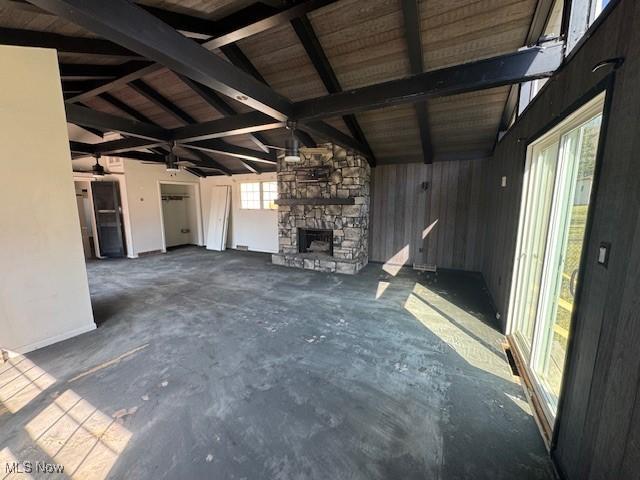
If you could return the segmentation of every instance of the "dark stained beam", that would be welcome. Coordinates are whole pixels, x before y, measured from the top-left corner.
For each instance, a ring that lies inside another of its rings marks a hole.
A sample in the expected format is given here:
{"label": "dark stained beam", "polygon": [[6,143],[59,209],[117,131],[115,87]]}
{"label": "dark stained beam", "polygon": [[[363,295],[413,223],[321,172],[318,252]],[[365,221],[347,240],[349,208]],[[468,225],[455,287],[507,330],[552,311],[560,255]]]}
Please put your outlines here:
{"label": "dark stained beam", "polygon": [[291,112],[291,103],[285,98],[192,40],[188,39],[173,28],[129,1],[125,0],[111,0],[107,2],[100,0],[31,0],[32,3],[86,29],[188,77],[200,82],[259,111],[285,121]]}
{"label": "dark stained beam", "polygon": [[[412,75],[423,73],[424,69],[421,33],[421,26],[418,3],[418,0],[402,0],[402,7],[405,29],[405,38],[407,43],[410,62],[410,69]],[[417,117],[421,142],[424,163],[429,164],[433,162],[433,149],[430,132],[428,111],[426,101],[414,103],[414,106]]]}
{"label": "dark stained beam", "polygon": [[[335,2],[337,0],[308,0],[296,2],[293,6],[284,6],[275,13],[268,11],[257,11],[261,8],[251,10],[251,6],[243,10],[244,14],[240,16],[234,14],[217,21],[208,21],[210,30],[220,32],[211,39],[201,44],[204,48],[211,49],[223,46],[280,25],[288,23],[291,19]],[[73,102],[86,100],[96,95],[122,86],[132,81],[161,70],[164,66],[158,63],[150,65],[136,67],[131,61],[124,65],[127,70],[121,77],[111,81],[107,81],[95,89],[70,97],[69,101]],[[173,24],[168,16],[171,12],[163,16],[164,21],[175,28],[185,27],[179,23]],[[159,14],[156,8],[154,13]]]}
{"label": "dark stained beam", "polygon": [[141,122],[145,122],[151,124],[155,124],[150,118],[130,106],[116,97],[108,93],[104,93],[97,96],[104,101],[126,114]]}
{"label": "dark stained beam", "polygon": [[[230,104],[214,91],[203,85],[193,81],[186,77],[180,76],[181,80],[195,93],[203,100],[220,113],[225,116],[232,116],[237,114],[237,112]],[[263,151],[268,152],[267,141],[264,137],[256,133],[254,134],[248,134],[249,139],[259,148]]]}
{"label": "dark stained beam", "polygon": [[[230,62],[247,73],[251,75],[259,81],[268,86],[268,83],[249,59],[242,51],[238,45],[234,44],[231,44],[221,47],[221,50]],[[314,140],[308,133],[301,130],[295,130],[294,134],[299,141],[305,146],[312,147],[316,145]]]}
{"label": "dark stained beam", "polygon": [[69,122],[84,127],[89,127],[107,131],[112,131],[136,137],[158,141],[165,141],[169,139],[169,132],[156,126],[135,120],[92,110],[78,105],[66,103],[65,105],[67,120]]}
{"label": "dark stained beam", "polygon": [[368,149],[362,144],[348,135],[324,122],[316,121],[310,121],[298,126],[301,129],[327,139],[336,144],[348,150],[354,150],[367,158],[368,153]]}
{"label": "dark stained beam", "polygon": [[8,28],[0,28],[0,44],[30,47],[50,48],[61,52],[97,55],[119,56],[129,58],[139,58],[140,55],[133,52],[119,45],[106,40],[94,38],[83,38],[66,36],[54,33]]}
{"label": "dark stained beam", "polygon": [[165,146],[169,143],[165,141],[157,141],[140,138],[135,138],[130,137],[94,144],[94,152],[106,155],[113,154],[118,154],[126,151],[142,149],[147,149],[159,146]]}
{"label": "dark stained beam", "polygon": [[281,128],[286,126],[285,122],[278,121],[266,114],[259,112],[248,112],[224,118],[178,128],[172,131],[172,135],[173,139],[182,143],[199,141],[214,138],[220,138],[229,136]]}
{"label": "dark stained beam", "polygon": [[533,47],[482,60],[431,71],[401,79],[381,83],[296,103],[294,107],[294,118],[303,122],[402,104],[419,102],[431,97],[447,96],[514,84],[536,79],[550,77],[561,64],[563,59],[563,47],[561,43],[546,47]]}
{"label": "dark stained beam", "polygon": [[[525,46],[531,46],[537,44],[544,33],[544,29],[553,9],[554,0],[538,0],[525,42]],[[518,105],[519,89],[517,85],[511,85],[501,119],[499,131],[506,131],[509,127]]]}
{"label": "dark stained beam", "polygon": [[220,140],[213,139],[188,143],[179,143],[179,145],[186,148],[235,157],[241,159],[250,160],[256,162],[267,163],[272,165],[276,163],[276,156],[272,153],[260,152],[248,148],[236,146]]}
{"label": "dark stained beam", "polygon": [[185,167],[185,171],[197,177],[203,178],[207,176],[203,171],[198,168],[194,167]]}
{"label": "dark stained beam", "polygon": [[152,63],[145,61],[130,61],[120,66],[121,73],[116,79],[103,82],[94,88],[68,98],[67,102],[75,103],[85,101],[101,94],[117,88],[122,87],[135,80],[165,68],[158,64]]}
{"label": "dark stained beam", "polygon": [[61,80],[101,80],[114,78],[120,75],[120,67],[111,65],[81,64],[63,64],[65,63],[59,65]]}
{"label": "dark stained beam", "polygon": [[[306,16],[302,16],[291,21],[292,26],[304,48],[316,71],[320,77],[328,93],[332,94],[342,92],[342,88],[316,34],[310,21]],[[352,136],[368,150],[367,158],[372,166],[377,163],[362,129],[354,114],[349,114],[342,117]]]}
{"label": "dark stained beam", "polygon": [[[192,116],[169,100],[143,81],[137,80],[130,84],[130,87],[169,114],[188,125],[196,124],[197,122]],[[254,173],[260,173],[260,170],[252,164],[243,160],[253,160],[257,161],[260,159],[259,152],[248,149],[246,155],[238,156],[237,151],[235,146],[222,141],[217,141],[218,148],[213,153],[232,156],[240,159],[243,166],[250,171]],[[196,149],[194,154],[202,159],[207,158],[203,151],[208,151],[203,149]],[[189,148],[196,148],[186,145],[182,145]]]}
{"label": "dark stained beam", "polygon": [[155,105],[159,107],[167,113],[182,122],[189,124],[197,123],[193,117],[163,96],[142,80],[136,80],[128,84],[132,89]]}
{"label": "dark stained beam", "polygon": [[96,153],[95,144],[89,144],[81,142],[73,141],[69,141],[71,153],[76,153],[90,155]]}

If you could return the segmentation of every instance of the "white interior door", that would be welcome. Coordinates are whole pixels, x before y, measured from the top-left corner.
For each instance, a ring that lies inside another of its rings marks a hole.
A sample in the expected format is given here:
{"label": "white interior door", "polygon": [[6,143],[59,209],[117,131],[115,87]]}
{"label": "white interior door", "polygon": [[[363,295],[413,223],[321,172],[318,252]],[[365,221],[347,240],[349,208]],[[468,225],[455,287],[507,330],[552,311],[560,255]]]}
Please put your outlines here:
{"label": "white interior door", "polygon": [[226,249],[226,244],[231,195],[231,190],[229,186],[214,186],[211,193],[209,217],[206,246],[208,250],[222,251]]}

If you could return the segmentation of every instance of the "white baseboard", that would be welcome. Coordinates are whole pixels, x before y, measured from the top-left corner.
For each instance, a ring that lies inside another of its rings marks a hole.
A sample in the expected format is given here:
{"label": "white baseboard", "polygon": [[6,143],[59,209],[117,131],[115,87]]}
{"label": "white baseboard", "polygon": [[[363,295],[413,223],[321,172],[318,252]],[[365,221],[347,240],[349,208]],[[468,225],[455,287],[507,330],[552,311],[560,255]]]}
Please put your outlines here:
{"label": "white baseboard", "polygon": [[62,341],[93,330],[96,329],[95,323],[91,321],[91,324],[51,337],[26,345],[14,348],[8,347],[4,347],[9,350],[14,351],[20,354],[24,354]]}

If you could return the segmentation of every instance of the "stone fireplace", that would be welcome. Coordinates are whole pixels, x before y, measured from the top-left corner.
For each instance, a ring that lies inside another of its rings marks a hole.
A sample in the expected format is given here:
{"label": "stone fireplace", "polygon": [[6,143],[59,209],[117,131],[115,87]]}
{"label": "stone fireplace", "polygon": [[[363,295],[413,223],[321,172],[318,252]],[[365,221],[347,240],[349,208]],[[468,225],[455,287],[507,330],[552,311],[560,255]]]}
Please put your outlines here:
{"label": "stone fireplace", "polygon": [[302,150],[300,163],[285,163],[283,159],[278,160],[278,200],[279,252],[271,257],[274,264],[320,271],[355,274],[368,263],[369,196],[370,168],[365,158],[356,154],[349,153],[340,147],[328,143],[318,148]]}

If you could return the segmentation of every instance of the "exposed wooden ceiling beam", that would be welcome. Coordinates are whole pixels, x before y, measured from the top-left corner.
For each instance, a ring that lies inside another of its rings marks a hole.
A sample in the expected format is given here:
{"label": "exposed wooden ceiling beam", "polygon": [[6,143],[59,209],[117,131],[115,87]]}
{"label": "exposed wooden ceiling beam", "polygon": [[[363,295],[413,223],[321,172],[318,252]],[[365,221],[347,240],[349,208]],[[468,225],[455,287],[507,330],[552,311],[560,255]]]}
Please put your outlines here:
{"label": "exposed wooden ceiling beam", "polygon": [[173,139],[182,142],[191,142],[215,138],[221,138],[229,136],[281,128],[285,127],[285,122],[276,120],[268,115],[260,112],[248,112],[224,118],[178,128],[172,132]]}
{"label": "exposed wooden ceiling beam", "polygon": [[200,82],[259,111],[263,112],[284,121],[291,113],[291,103],[285,98],[192,40],[188,39],[173,28],[134,4],[126,0],[111,0],[107,2],[100,0],[31,0],[32,3],[86,29],[188,77]]}
{"label": "exposed wooden ceiling beam", "polygon": [[[234,44],[231,44],[221,47],[221,50],[230,62],[247,73],[251,75],[259,81],[268,86],[268,83],[238,45]],[[299,141],[305,146],[312,147],[316,145],[312,137],[306,132],[298,129],[294,130],[294,134]]]}
{"label": "exposed wooden ceiling beam", "polygon": [[66,64],[64,63],[59,65],[61,80],[102,80],[114,78],[120,75],[120,70],[119,66],[109,65],[83,64]]}
{"label": "exposed wooden ceiling beam", "polygon": [[135,53],[130,50],[110,41],[97,38],[84,38],[67,36],[54,33],[1,27],[0,30],[0,44],[30,47],[36,47],[56,49],[61,52],[97,55],[119,56],[126,58],[138,58],[141,56]]}
{"label": "exposed wooden ceiling beam", "polygon": [[[537,44],[542,36],[544,32],[545,27],[553,9],[554,4],[554,0],[538,0],[526,39],[524,45],[529,46]],[[509,127],[518,105],[519,89],[517,85],[511,85],[500,122],[499,131],[506,131]]]}
{"label": "exposed wooden ceiling beam", "polygon": [[[310,21],[306,16],[302,16],[291,21],[292,26],[304,48],[316,71],[320,77],[325,87],[330,94],[342,92],[342,88],[316,34]],[[369,144],[359,123],[353,114],[343,115],[343,119],[352,136],[368,151],[367,159],[373,167],[376,162],[375,158]]]}
{"label": "exposed wooden ceiling beam", "polygon": [[128,118],[96,111],[88,108],[73,104],[66,103],[65,107],[68,122],[81,126],[85,126],[108,131],[112,131],[146,139],[165,141],[169,140],[169,133],[168,131],[153,125]]}
{"label": "exposed wooden ceiling beam", "polygon": [[258,152],[248,148],[236,146],[220,140],[214,139],[211,139],[202,141],[189,143],[178,143],[183,147],[213,153],[231,156],[240,159],[250,160],[250,161],[275,165],[276,161],[276,156],[272,153]]}
{"label": "exposed wooden ceiling beam", "polygon": [[[232,116],[237,114],[237,111],[225,100],[213,90],[186,77],[180,76],[181,80],[195,93],[203,100],[220,113],[225,116]],[[269,151],[267,140],[258,133],[254,133],[252,134],[247,134],[250,140],[255,143],[258,148],[265,152]]]}
{"label": "exposed wooden ceiling beam", "polygon": [[[213,34],[213,38],[203,42],[202,46],[210,50],[256,34],[289,22],[291,19],[335,2],[337,0],[308,0],[304,1],[296,1],[293,6],[289,5],[273,11],[254,6],[248,7],[240,12],[236,13],[217,21],[206,20],[206,31]],[[127,72],[117,79],[105,82],[97,88],[69,98],[71,102],[86,100],[96,95],[124,85],[132,81],[161,70],[165,66],[160,63],[156,63],[142,68],[131,65]],[[173,12],[167,12],[160,14],[160,9],[153,9],[154,15],[160,15],[165,22],[175,28],[179,29],[187,26],[169,17]],[[193,23],[200,23],[204,20],[194,18]]]}
{"label": "exposed wooden ceiling beam", "polygon": [[[180,121],[188,125],[197,124],[196,119],[162,95],[142,80],[136,80],[130,84],[130,87],[156,105]],[[260,161],[262,157],[259,152],[253,150],[245,149],[244,155],[238,155],[237,150],[235,146],[222,141],[218,141],[216,150],[199,149],[188,145],[183,145],[184,147],[197,150],[193,153],[201,159],[210,158],[204,152],[214,153],[231,156],[240,159],[242,165],[248,170],[254,173],[260,173],[260,169],[248,162],[252,160],[256,161]]]}
{"label": "exposed wooden ceiling beam", "polygon": [[546,47],[533,47],[482,60],[431,71],[401,79],[386,82],[300,102],[294,104],[294,118],[300,121],[306,121],[338,116],[349,113],[377,109],[402,104],[419,102],[427,98],[459,94],[518,83],[539,78],[550,77],[561,64],[563,59],[563,45],[557,44]]}
{"label": "exposed wooden ceiling beam", "polygon": [[[421,36],[421,26],[418,2],[417,0],[402,0],[402,7],[405,30],[405,38],[407,43],[410,63],[411,75],[419,74],[424,72],[422,41]],[[429,164],[433,162],[433,149],[429,124],[429,117],[426,101],[414,103],[414,106],[417,117],[422,149],[424,163]]]}
{"label": "exposed wooden ceiling beam", "polygon": [[326,139],[349,150],[354,150],[367,158],[368,153],[368,149],[362,144],[348,135],[324,122],[318,121],[310,121],[303,124],[299,125],[300,129],[304,130]]}

